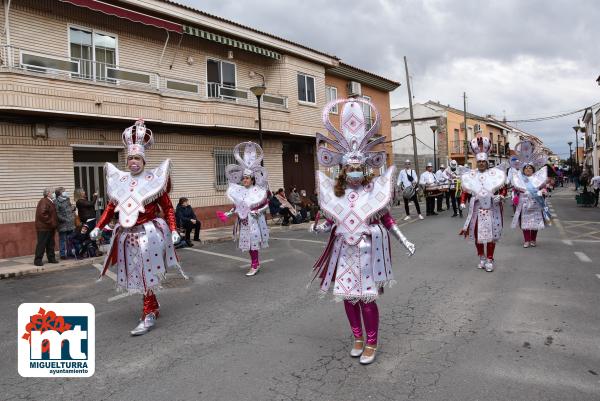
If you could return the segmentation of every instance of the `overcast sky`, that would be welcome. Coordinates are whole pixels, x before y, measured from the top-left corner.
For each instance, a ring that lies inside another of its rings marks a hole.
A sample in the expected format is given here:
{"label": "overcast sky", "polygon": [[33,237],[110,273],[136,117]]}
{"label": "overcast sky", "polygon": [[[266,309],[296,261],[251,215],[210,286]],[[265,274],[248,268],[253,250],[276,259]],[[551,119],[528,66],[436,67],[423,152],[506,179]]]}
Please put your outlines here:
{"label": "overcast sky", "polygon": [[[339,57],[347,63],[400,82],[402,86],[391,94],[392,107],[408,106],[403,57],[408,57],[414,101],[424,102],[430,99],[462,109],[462,91],[468,92],[468,111],[482,115],[491,114],[511,120],[550,115],[579,109],[600,102],[600,88],[595,81],[600,74],[600,6],[596,0],[532,0],[458,1],[426,0],[422,1],[320,0],[176,0],[199,9],[288,39]],[[540,136],[548,146],[566,158],[568,154],[567,142],[575,139],[572,127],[580,114],[538,124],[519,124],[520,128]]]}

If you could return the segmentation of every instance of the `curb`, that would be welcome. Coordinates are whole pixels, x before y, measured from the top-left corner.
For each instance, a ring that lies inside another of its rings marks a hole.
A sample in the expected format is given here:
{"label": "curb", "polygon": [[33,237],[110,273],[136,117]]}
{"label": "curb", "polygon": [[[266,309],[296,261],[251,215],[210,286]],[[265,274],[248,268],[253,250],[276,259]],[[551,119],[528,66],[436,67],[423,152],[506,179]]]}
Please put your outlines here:
{"label": "curb", "polygon": [[61,271],[84,266],[96,263],[102,263],[104,256],[84,259],[64,264],[53,264],[47,263],[42,266],[27,265],[15,266],[12,271],[2,272],[0,274],[0,280],[19,277],[20,276],[41,273]]}

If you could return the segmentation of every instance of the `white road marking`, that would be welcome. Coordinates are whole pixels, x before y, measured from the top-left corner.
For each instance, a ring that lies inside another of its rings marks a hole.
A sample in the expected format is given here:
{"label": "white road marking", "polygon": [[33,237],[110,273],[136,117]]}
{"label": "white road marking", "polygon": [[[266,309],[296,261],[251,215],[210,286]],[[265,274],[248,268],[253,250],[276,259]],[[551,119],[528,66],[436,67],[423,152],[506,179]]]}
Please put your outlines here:
{"label": "white road marking", "polygon": [[[109,270],[107,270],[105,275],[110,278],[114,281],[116,282],[117,280],[116,274]],[[93,264],[93,266],[99,270],[101,273],[103,269],[103,265],[101,264]]]}
{"label": "white road marking", "polygon": [[574,253],[578,258],[581,262],[589,263],[593,262],[592,261],[585,253],[577,251],[574,252]]}
{"label": "white road marking", "polygon": [[192,251],[194,252],[207,254],[235,260],[243,262],[247,262],[248,259],[229,255],[204,250],[189,248],[183,248],[183,250]]}
{"label": "white road marking", "polygon": [[118,295],[108,298],[107,302],[112,302],[131,295],[129,292],[125,292]]}
{"label": "white road marking", "polygon": [[303,239],[287,238],[271,237],[269,238],[272,240],[279,240],[296,241],[314,243],[325,244],[328,242],[324,241],[313,240]]}
{"label": "white road marking", "polygon": [[[272,262],[275,260],[273,259],[268,259],[264,260],[260,260],[260,265],[262,265],[266,263]],[[251,266],[251,263],[247,263],[245,264],[240,266],[240,268],[247,268]]]}
{"label": "white road marking", "polygon": [[573,246],[573,244],[572,240],[563,240],[563,243],[567,244],[565,245]]}
{"label": "white road marking", "polygon": [[599,280],[600,278],[600,274],[596,274],[596,276]]}

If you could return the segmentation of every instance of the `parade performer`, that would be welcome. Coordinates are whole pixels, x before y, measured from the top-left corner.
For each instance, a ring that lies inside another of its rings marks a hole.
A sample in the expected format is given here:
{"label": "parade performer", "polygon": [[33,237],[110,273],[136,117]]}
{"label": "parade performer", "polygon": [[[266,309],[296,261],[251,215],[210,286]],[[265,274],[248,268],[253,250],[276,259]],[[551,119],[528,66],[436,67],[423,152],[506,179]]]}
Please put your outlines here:
{"label": "parade performer", "polygon": [[[448,167],[444,170],[444,174],[449,184],[449,190],[446,194],[446,203],[449,208],[449,201],[451,201],[453,212],[452,218],[458,216],[458,211],[456,198],[456,194],[458,189],[457,184],[459,178],[458,169],[458,164],[456,160],[451,160]],[[462,210],[461,215],[462,217]]]}
{"label": "parade performer", "polygon": [[[389,212],[394,196],[394,166],[390,166],[384,174],[373,178],[368,174],[367,168],[379,169],[385,163],[385,151],[374,151],[374,147],[384,141],[385,137],[374,137],[379,128],[381,117],[379,113],[369,101],[362,99],[339,99],[328,103],[323,112],[323,121],[333,139],[317,133],[318,162],[324,167],[341,167],[336,181],[321,171],[318,172],[319,205],[326,220],[320,223],[316,221],[310,229],[321,233],[331,231],[331,235],[325,251],[315,264],[313,281],[317,276],[321,280],[320,290],[325,294],[332,287],[335,298],[344,301],[345,310],[354,336],[354,344],[350,354],[354,357],[360,357],[360,363],[368,364],[374,361],[377,347],[379,316],[376,300],[383,291],[383,287],[393,280],[390,245],[388,232],[405,246],[410,254],[414,253],[414,245],[407,240],[395,223]],[[341,132],[333,126],[329,119],[329,110],[342,103]],[[376,116],[374,125],[366,132],[363,110],[364,105],[374,109]],[[361,314],[366,333],[366,346],[361,323]]]}
{"label": "parade performer", "polygon": [[405,162],[405,168],[400,171],[397,181],[397,186],[400,187],[406,214],[405,221],[410,220],[409,202],[413,202],[415,206],[417,213],[419,219],[423,220],[423,216],[421,214],[420,206],[418,200],[418,177],[415,170],[411,168],[411,161],[407,159]]}
{"label": "parade performer", "polygon": [[235,213],[238,217],[234,229],[234,236],[238,241],[238,245],[241,250],[249,252],[251,259],[251,266],[245,276],[254,276],[260,270],[259,249],[268,247],[269,232],[264,214],[268,209],[268,189],[267,172],[261,164],[263,157],[263,150],[259,145],[253,142],[244,142],[235,146],[233,153],[235,158],[239,164],[231,164],[226,167],[226,175],[229,183],[227,191],[228,198],[234,203],[234,207],[227,213],[218,212],[219,217],[224,220]]}
{"label": "parade performer", "polygon": [[535,248],[538,230],[542,230],[546,224],[550,222],[550,213],[544,197],[547,178],[546,156],[537,150],[531,141],[521,141],[515,147],[516,156],[511,157],[510,165],[518,172],[512,175],[512,183],[514,190],[518,191],[518,202],[512,223],[512,228],[520,227],[523,232],[524,242],[523,247],[527,248],[531,246]]}
{"label": "parade performer", "polygon": [[[119,213],[119,223],[114,227],[109,251],[106,256],[101,276],[105,275],[110,266],[117,266],[117,288],[130,292],[143,294],[143,308],[139,324],[131,331],[131,335],[143,335],[153,328],[159,315],[159,304],[154,293],[159,288],[168,268],[175,267],[185,276],[179,264],[173,245],[181,240],[176,228],[174,209],[168,194],[171,189],[171,180],[170,176],[171,164],[168,158],[155,169],[145,170],[146,159],[145,152],[153,142],[153,133],[145,127],[144,121],[140,119],[124,131],[122,136],[127,152],[127,165],[129,172],[121,171],[111,163],[105,164],[108,204],[102,216],[90,235],[92,239],[97,238],[104,227],[109,224],[115,213]],[[157,217],[161,209],[165,219]]]}
{"label": "parade performer", "polygon": [[426,199],[426,216],[438,215],[435,211],[435,205],[437,197],[441,194],[437,181],[435,173],[433,171],[433,164],[429,162],[426,166],[426,171],[421,174],[420,178],[419,183],[423,188]]}
{"label": "parade performer", "polygon": [[[441,191],[437,198],[437,212],[441,212],[449,209],[449,181],[446,175],[445,176],[445,171],[446,167],[441,163],[438,169],[435,174],[436,181]],[[443,204],[445,198],[446,202],[446,209],[443,209]]]}
{"label": "parade performer", "polygon": [[478,267],[492,273],[494,269],[494,252],[496,243],[501,237],[503,222],[502,205],[506,192],[505,184],[506,176],[503,168],[488,168],[488,153],[491,147],[489,139],[481,136],[481,130],[477,130],[477,136],[469,142],[471,149],[476,156],[477,169],[468,171],[462,175],[461,182],[462,190],[460,208],[464,210],[469,199],[469,212],[460,235],[468,236],[475,241],[477,252],[480,259]]}

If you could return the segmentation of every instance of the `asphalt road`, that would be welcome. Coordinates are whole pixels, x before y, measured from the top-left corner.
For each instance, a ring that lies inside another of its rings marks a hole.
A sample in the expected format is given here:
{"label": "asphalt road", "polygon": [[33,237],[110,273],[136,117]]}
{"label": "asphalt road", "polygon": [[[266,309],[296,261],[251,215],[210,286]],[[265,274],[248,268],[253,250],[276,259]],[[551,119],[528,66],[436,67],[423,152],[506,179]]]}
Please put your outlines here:
{"label": "asphalt road", "polygon": [[[179,252],[190,279],[186,281],[173,274],[159,295],[161,314],[156,329],[141,338],[128,336],[140,311],[141,296],[118,297],[110,278],[96,283],[98,271],[93,266],[0,281],[0,400],[395,400],[600,400],[599,300],[600,210],[576,208],[572,191],[566,189],[550,198],[559,223],[540,233],[537,248],[523,249],[521,233],[510,229],[510,212],[506,213],[504,236],[496,251],[497,269],[493,274],[478,270],[474,246],[457,235],[463,221],[448,213],[403,225],[402,230],[417,247],[417,254],[409,259],[398,244],[393,251],[397,283],[380,298],[380,347],[375,364],[364,367],[348,355],[352,339],[342,304],[318,297],[316,284],[307,289],[312,264],[322,250],[327,237],[294,230],[275,234],[270,248],[260,254],[264,269],[254,278],[245,277],[248,259],[229,242],[196,247]],[[96,307],[96,373],[92,378],[52,379],[21,378],[17,372],[17,307],[24,302],[90,302]]]}

